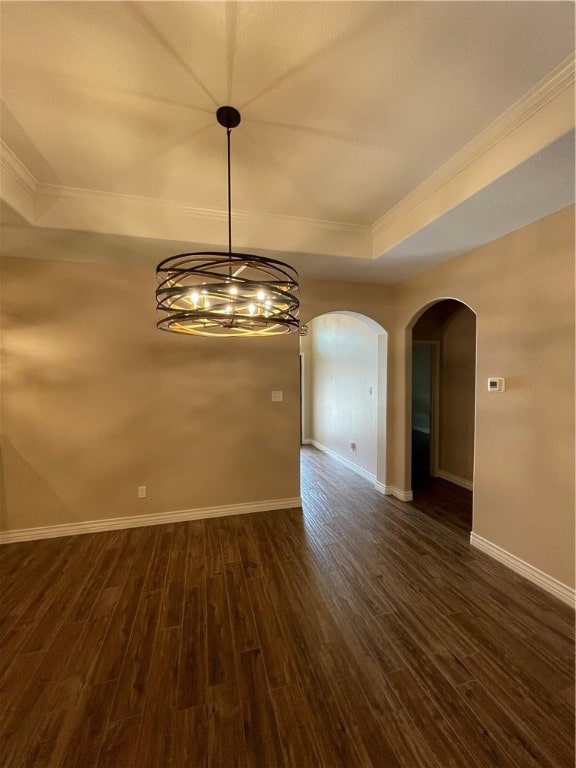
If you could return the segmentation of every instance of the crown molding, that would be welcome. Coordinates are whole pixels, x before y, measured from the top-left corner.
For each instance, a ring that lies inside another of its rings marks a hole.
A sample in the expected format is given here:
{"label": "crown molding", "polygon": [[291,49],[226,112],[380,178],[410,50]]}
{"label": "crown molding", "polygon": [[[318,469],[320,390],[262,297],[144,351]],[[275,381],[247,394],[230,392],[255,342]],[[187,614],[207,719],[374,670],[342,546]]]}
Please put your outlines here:
{"label": "crown molding", "polygon": [[0,166],[3,176],[5,172],[17,183],[21,186],[24,191],[31,195],[35,194],[40,184],[33,175],[4,141],[0,138]]}
{"label": "crown molding", "polygon": [[543,79],[496,119],[396,205],[379,218],[372,226],[375,258],[457,205],[574,128],[574,104],[575,56],[573,52]]}
{"label": "crown molding", "polygon": [[[5,142],[0,142],[2,179],[1,196],[33,226],[76,230],[166,240],[193,242],[214,247],[225,246],[227,214],[225,210],[200,208],[173,201],[154,198],[40,183]],[[362,258],[371,258],[372,235],[369,226],[325,220],[318,220],[266,213],[232,212],[235,231],[235,244],[237,248],[306,252],[317,254]]]}
{"label": "crown molding", "polygon": [[4,141],[0,138],[0,184],[1,196],[4,200],[30,223],[34,224],[35,212],[35,198],[39,184],[34,176]]}
{"label": "crown molding", "polygon": [[[86,205],[109,203],[115,206],[131,206],[140,209],[175,212],[196,219],[204,219],[227,223],[227,210],[200,208],[168,200],[94,190],[68,187],[36,183],[35,192],[40,197],[55,200],[66,201],[71,204]],[[320,232],[334,234],[341,237],[353,239],[371,232],[369,226],[326,220],[320,220],[276,214],[264,213],[253,214],[233,211],[232,218],[237,223],[248,223],[256,219],[277,226],[296,226],[306,232]]]}
{"label": "crown molding", "polygon": [[[78,188],[36,183],[33,193],[29,190],[33,200],[33,215],[26,217],[33,225],[46,228],[69,229],[154,239],[195,243],[202,247],[225,247],[227,212],[223,210],[198,208],[173,201]],[[333,221],[308,219],[274,214],[233,212],[234,240],[237,249],[311,253],[360,258],[371,258],[371,227]],[[25,180],[26,169],[21,163],[17,170]]]}
{"label": "crown molding", "polygon": [[106,204],[122,207],[131,206],[138,209],[150,211],[155,210],[164,212],[168,211],[184,213],[190,216],[225,221],[227,216],[226,212],[216,209],[197,208],[173,201],[155,198],[96,190],[48,184],[38,184],[37,195],[52,202],[61,202],[66,204],[82,206],[98,206]]}
{"label": "crown molding", "polygon": [[[239,250],[326,255],[373,260],[469,198],[574,128],[574,99],[575,59],[572,53],[542,81],[529,91],[428,178],[371,226],[262,213],[233,212],[235,246]],[[173,201],[40,183],[11,149],[1,141],[2,198],[33,226],[190,243],[191,246],[220,248],[226,245],[226,211],[200,208]]]}

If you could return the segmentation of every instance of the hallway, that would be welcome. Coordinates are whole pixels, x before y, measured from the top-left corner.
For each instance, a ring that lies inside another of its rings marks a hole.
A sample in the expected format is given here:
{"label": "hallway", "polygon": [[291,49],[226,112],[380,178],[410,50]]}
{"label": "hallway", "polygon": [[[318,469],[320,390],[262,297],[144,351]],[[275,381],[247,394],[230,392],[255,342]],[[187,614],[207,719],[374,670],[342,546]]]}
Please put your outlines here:
{"label": "hallway", "polygon": [[3,578],[0,686],[0,764],[5,768],[180,768],[244,766],[255,768],[407,768],[451,766],[458,768],[573,768],[573,615],[570,609],[468,545],[467,533],[454,521],[380,495],[363,479],[313,448],[302,450],[302,508],[6,545],[0,549]]}

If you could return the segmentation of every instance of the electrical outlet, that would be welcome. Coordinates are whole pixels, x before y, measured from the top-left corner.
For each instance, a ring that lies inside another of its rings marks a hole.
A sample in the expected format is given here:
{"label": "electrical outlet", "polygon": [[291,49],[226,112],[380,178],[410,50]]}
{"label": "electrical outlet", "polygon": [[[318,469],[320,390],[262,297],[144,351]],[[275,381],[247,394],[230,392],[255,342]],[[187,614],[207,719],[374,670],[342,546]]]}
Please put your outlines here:
{"label": "electrical outlet", "polygon": [[275,402],[279,402],[283,401],[283,392],[281,391],[272,391],[271,396],[272,401]]}
{"label": "electrical outlet", "polygon": [[489,377],[488,380],[488,388],[487,386],[489,392],[505,392],[505,378],[499,377]]}
{"label": "electrical outlet", "polygon": [[147,494],[147,486],[140,486],[137,488],[137,492],[138,498],[146,498]]}

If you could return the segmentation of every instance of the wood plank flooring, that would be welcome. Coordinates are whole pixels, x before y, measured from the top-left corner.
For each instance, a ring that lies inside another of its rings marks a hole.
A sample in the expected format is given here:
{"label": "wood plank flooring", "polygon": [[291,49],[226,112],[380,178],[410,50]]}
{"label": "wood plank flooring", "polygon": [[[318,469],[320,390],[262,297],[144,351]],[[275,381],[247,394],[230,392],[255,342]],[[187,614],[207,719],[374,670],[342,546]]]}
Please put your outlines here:
{"label": "wood plank flooring", "polygon": [[569,608],[468,545],[468,537],[454,498],[446,489],[448,513],[442,513],[441,491],[429,505],[400,503],[375,493],[370,484],[312,448],[302,453],[303,510],[289,510],[8,545],[0,550],[2,570],[0,688],[0,765],[4,768],[249,768],[400,768],[574,768],[574,614]]}

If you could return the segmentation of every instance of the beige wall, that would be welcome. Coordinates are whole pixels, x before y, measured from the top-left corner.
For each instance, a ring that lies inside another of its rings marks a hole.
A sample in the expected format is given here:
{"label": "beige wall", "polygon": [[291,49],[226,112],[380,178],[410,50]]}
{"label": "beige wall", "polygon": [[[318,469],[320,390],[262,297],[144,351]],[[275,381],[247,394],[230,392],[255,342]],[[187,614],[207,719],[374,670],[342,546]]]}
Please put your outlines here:
{"label": "beige wall", "polygon": [[440,424],[438,469],[455,477],[469,481],[473,480],[474,445],[476,354],[475,316],[469,309],[463,307],[450,316],[443,329],[440,351]]}
{"label": "beige wall", "polygon": [[[2,422],[3,502],[1,526],[10,529],[293,497],[299,494],[298,458],[299,418],[298,337],[233,341],[184,338],[155,330],[153,269],[6,257],[2,265],[3,361]],[[388,424],[386,483],[409,490],[408,421],[409,325],[425,306],[449,296],[467,303],[477,314],[477,371],[474,532],[568,585],[574,584],[574,212],[572,207],[394,287],[311,281],[302,281],[302,321],[336,310],[361,312],[388,330]],[[63,256],[82,242],[83,234],[53,233],[51,248]],[[507,392],[497,395],[486,391],[487,376],[506,376]],[[283,389],[284,403],[271,404],[271,389]],[[148,499],[136,499],[137,485],[148,485]]]}
{"label": "beige wall", "polygon": [[[248,340],[196,339],[160,332],[155,328],[154,267],[150,260],[138,267],[130,244],[104,235],[34,230],[31,243],[25,228],[12,250],[3,243],[2,272],[2,360],[0,529],[7,531],[61,524],[293,498],[299,496],[299,387],[298,336]],[[334,309],[355,311],[363,307],[375,310],[387,288],[314,281],[303,288],[303,318]],[[93,262],[100,257],[107,260],[110,253],[117,253],[123,267]],[[282,403],[271,403],[271,391],[281,389],[285,395]],[[43,256],[43,237],[50,247],[50,258],[30,258],[31,253]],[[139,485],[147,485],[147,499],[136,498]]]}
{"label": "beige wall", "polygon": [[[359,318],[341,314],[327,314],[316,318],[309,323],[308,361],[311,384],[308,390],[311,400],[312,422],[309,437],[371,475],[376,476],[377,468],[378,340],[378,333]],[[352,441],[355,445],[355,450],[349,449]]]}
{"label": "beige wall", "polygon": [[329,312],[351,312],[360,314],[372,320],[386,330],[393,325],[395,316],[395,308],[393,302],[393,287],[374,284],[311,280],[302,279],[301,284],[301,302],[300,315],[302,323],[307,323],[313,318]]}
{"label": "beige wall", "polygon": [[[163,333],[155,328],[154,270],[25,258],[5,258],[2,265],[3,359],[2,421],[3,504],[1,525],[4,530],[297,497],[299,493],[299,384],[297,335],[268,339],[214,340]],[[272,389],[284,391],[283,403],[271,403]],[[139,501],[136,489],[147,484],[148,497]]]}
{"label": "beige wall", "polygon": [[[391,482],[408,488],[406,454],[408,421],[406,365],[411,336],[406,330],[420,309],[441,298],[454,297],[469,305],[477,314],[476,444],[474,482],[474,532],[569,586],[574,586],[574,209],[570,207],[468,254],[445,263],[396,287],[398,321],[389,337],[394,374],[389,405],[389,471]],[[486,391],[488,376],[506,376],[507,392],[499,394]]]}

